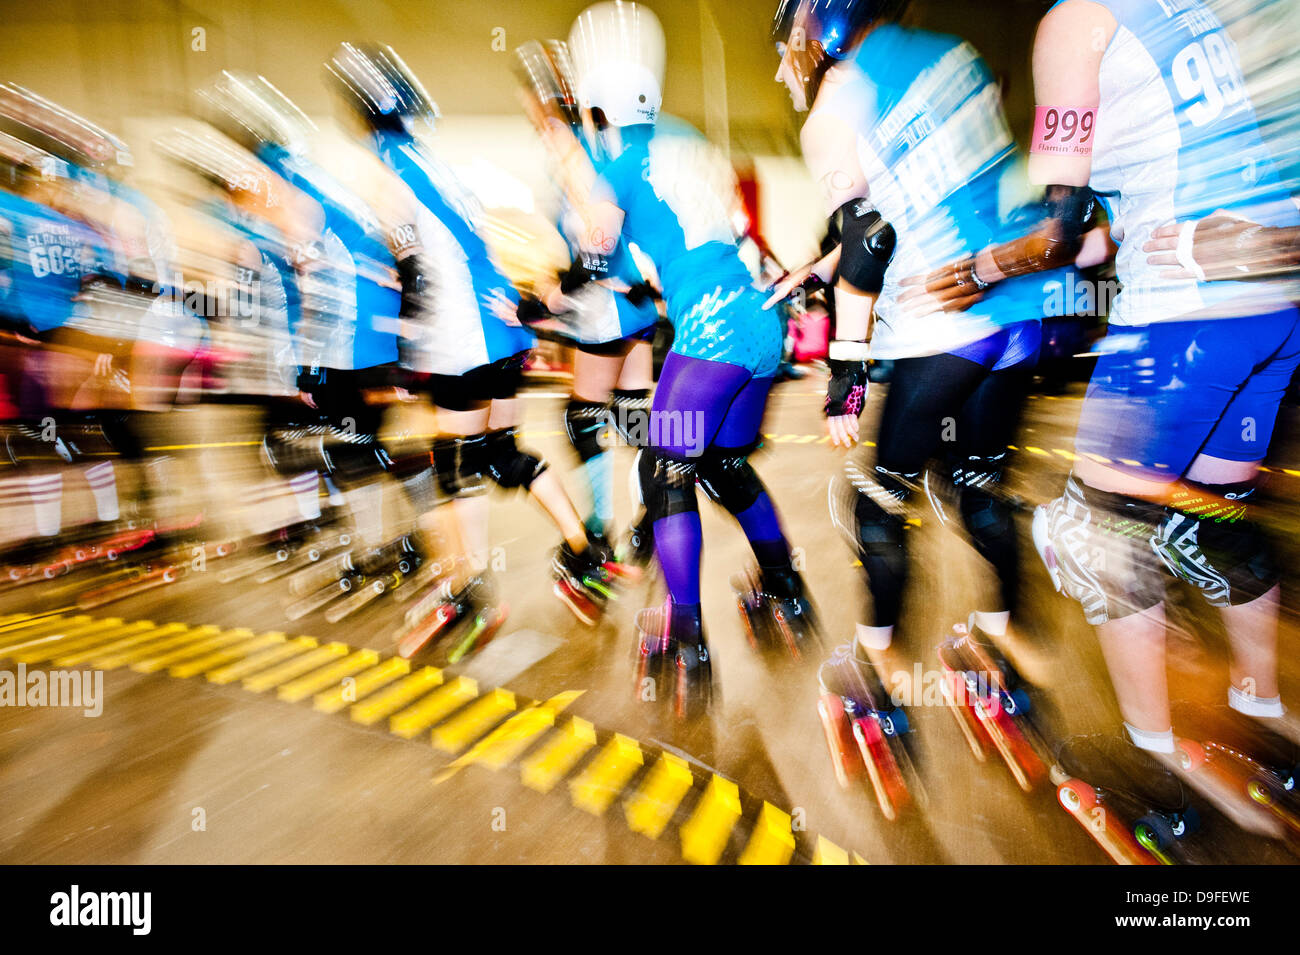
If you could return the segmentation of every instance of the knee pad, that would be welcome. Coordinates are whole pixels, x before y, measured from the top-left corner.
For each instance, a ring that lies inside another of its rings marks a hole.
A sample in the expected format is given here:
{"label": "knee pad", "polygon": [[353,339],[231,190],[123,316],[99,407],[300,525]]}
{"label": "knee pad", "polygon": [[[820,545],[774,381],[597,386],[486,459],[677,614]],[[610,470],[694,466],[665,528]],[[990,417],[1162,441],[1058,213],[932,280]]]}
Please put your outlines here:
{"label": "knee pad", "polygon": [[499,486],[505,489],[521,488],[528,490],[536,478],[545,471],[548,466],[544,460],[518,448],[516,441],[517,429],[509,428],[488,434],[486,453],[488,473]]}
{"label": "knee pad", "polygon": [[601,435],[606,425],[608,410],[605,404],[570,398],[565,410],[565,428],[570,442],[577,453],[581,462],[585,463],[596,457],[604,451],[601,440]]}
{"label": "knee pad", "polygon": [[738,515],[751,508],[765,488],[747,459],[751,449],[721,449],[709,448],[700,459],[697,472],[699,483],[711,500],[725,508],[733,515]]}
{"label": "knee pad", "polygon": [[1164,579],[1152,546],[1153,536],[1168,516],[1163,506],[1086,487],[1071,474],[1061,497],[1035,510],[1034,541],[1057,589],[1081,604],[1089,624],[1098,625],[1149,609],[1164,600]]}
{"label": "knee pad", "polygon": [[323,442],[325,472],[330,475],[341,488],[353,487],[376,480],[388,470],[392,462],[374,434],[356,434],[332,429]]}
{"label": "knee pad", "polygon": [[324,443],[328,429],[322,425],[308,428],[273,428],[263,436],[262,451],[269,466],[280,476],[291,477],[307,471],[327,470]]}
{"label": "knee pad", "polygon": [[447,497],[475,496],[486,492],[484,477],[486,466],[486,435],[442,437],[435,441],[433,447],[433,461],[439,487]]}
{"label": "knee pad", "polygon": [[648,476],[643,481],[643,492],[646,509],[652,520],[658,520],[675,514],[698,511],[698,503],[695,490],[697,465],[695,461],[675,457],[659,452],[653,452],[652,467],[647,468]]}
{"label": "knee pad", "polygon": [[649,430],[649,416],[652,405],[652,401],[649,389],[614,389],[609,409],[611,425],[628,446],[636,447],[645,446]]}
{"label": "knee pad", "polygon": [[[1247,501],[1255,491],[1254,485],[1193,486],[1193,491],[1176,502],[1180,506],[1167,509],[1167,517],[1150,540],[1153,549],[1173,575],[1198,588],[1210,606],[1225,607],[1247,603],[1266,593],[1278,582],[1279,576],[1268,539],[1257,523],[1249,518]],[[1232,505],[1205,506],[1195,499],[1197,486],[1217,500],[1228,499]]]}

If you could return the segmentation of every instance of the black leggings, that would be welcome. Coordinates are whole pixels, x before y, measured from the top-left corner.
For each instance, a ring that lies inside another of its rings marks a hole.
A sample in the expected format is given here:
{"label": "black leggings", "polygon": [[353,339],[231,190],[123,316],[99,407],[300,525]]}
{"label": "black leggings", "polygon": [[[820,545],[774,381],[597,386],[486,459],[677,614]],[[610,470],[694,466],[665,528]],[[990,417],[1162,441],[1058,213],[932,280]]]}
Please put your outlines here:
{"label": "black leggings", "polygon": [[[1019,595],[1018,548],[1011,505],[996,492],[1007,457],[1007,446],[1014,438],[1034,362],[1026,361],[1007,369],[992,372],[976,362],[949,354],[898,360],[895,365],[878,430],[876,468],[867,472],[892,498],[905,503],[931,460],[940,458],[960,493],[960,515],[978,553],[992,564],[999,580],[1004,609],[1014,611]],[[865,494],[859,496],[856,510],[861,558],[873,601],[866,618],[878,626],[896,625],[907,573],[906,522]]]}

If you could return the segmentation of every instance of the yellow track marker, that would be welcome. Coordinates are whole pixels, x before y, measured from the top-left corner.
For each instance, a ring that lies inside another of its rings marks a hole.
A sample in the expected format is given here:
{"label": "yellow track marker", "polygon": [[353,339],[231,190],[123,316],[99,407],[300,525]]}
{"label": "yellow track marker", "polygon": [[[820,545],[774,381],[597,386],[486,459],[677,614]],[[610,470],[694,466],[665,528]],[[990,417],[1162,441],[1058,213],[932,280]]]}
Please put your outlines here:
{"label": "yellow track marker", "polygon": [[316,710],[327,713],[334,713],[401,677],[410,673],[410,665],[408,661],[395,657],[382,662],[356,677],[351,683],[343,682],[337,687],[316,694],[313,701],[313,706]]}
{"label": "yellow track marker", "polygon": [[1043,456],[1049,456],[1047,451],[1046,451],[1041,448],[1033,446],[1024,446],[1024,450],[1031,453]]}
{"label": "yellow track marker", "polygon": [[323,689],[337,684],[344,678],[374,665],[378,660],[378,653],[372,650],[360,650],[349,654],[335,663],[300,677],[279,687],[277,694],[278,698],[290,702],[296,702],[314,694]]}
{"label": "yellow track marker", "polygon": [[849,865],[850,861],[847,851],[819,835],[813,861],[813,865]]}
{"label": "yellow track marker", "polygon": [[393,713],[434,687],[440,685],[443,679],[441,671],[433,667],[424,667],[371,699],[353,705],[350,712],[353,720],[364,725],[371,725]]}
{"label": "yellow track marker", "polygon": [[55,657],[54,662],[56,666],[73,666],[88,662],[97,666],[98,660],[106,656],[144,644],[151,644],[155,641],[186,630],[185,625],[173,623],[161,626],[150,625],[141,632],[124,636],[107,644]]}
{"label": "yellow track marker", "polygon": [[521,781],[530,788],[543,793],[549,792],[572,768],[585,753],[595,745],[596,737],[593,724],[575,716],[564,728],[551,736],[543,747],[523,762],[521,769]]}
{"label": "yellow track marker", "polygon": [[250,638],[190,660],[173,665],[168,671],[170,675],[179,678],[187,678],[244,658],[270,646],[287,641],[285,633],[273,632]]}
{"label": "yellow track marker", "polygon": [[686,861],[696,864],[715,865],[726,846],[732,830],[741,813],[738,788],[735,784],[714,774],[689,820],[681,827],[682,856]]}
{"label": "yellow track marker", "polygon": [[509,719],[477,743],[471,749],[436,776],[433,780],[438,783],[444,782],[465,766],[473,764],[484,765],[495,772],[512,761],[535,739],[554,725],[556,717],[585,691],[567,691],[550,698],[544,703],[531,705]]}
{"label": "yellow track marker", "polygon": [[1078,456],[1072,452],[1062,449],[1054,449],[1054,453],[1069,461],[1073,462],[1078,460]]}
{"label": "yellow track marker", "polygon": [[575,806],[595,815],[601,815],[613,800],[622,790],[632,776],[645,762],[637,740],[616,733],[581,775],[570,783],[572,799]]}
{"label": "yellow track marker", "polygon": [[418,702],[391,717],[389,723],[390,731],[403,738],[411,738],[444,718],[478,695],[477,681],[464,677],[457,677],[450,683],[441,687]]}
{"label": "yellow track marker", "polygon": [[162,652],[148,655],[131,663],[131,669],[137,672],[146,673],[157,672],[175,663],[246,639],[252,636],[252,631],[240,628],[235,630],[221,631],[196,642],[185,642],[173,648],[167,648]]}
{"label": "yellow track marker", "polygon": [[113,652],[103,657],[97,657],[93,664],[100,669],[113,669],[123,665],[130,664],[165,651],[199,641],[220,633],[220,628],[211,625],[195,628],[185,627],[182,632],[172,636],[133,646],[128,649]]}
{"label": "yellow track marker", "polygon": [[759,817],[756,821],[750,839],[738,860],[741,865],[785,865],[793,854],[795,846],[791,816],[769,803],[764,801]]}
{"label": "yellow track marker", "polygon": [[70,628],[91,623],[95,619],[88,616],[80,616],[69,619],[59,618],[27,621],[23,629],[6,632],[0,645],[0,658],[7,656],[11,652],[21,648],[64,639],[64,633]]}
{"label": "yellow track marker", "polygon": [[651,769],[645,781],[634,795],[630,797],[625,806],[625,816],[632,831],[643,834],[652,839],[656,839],[660,836],[682,800],[692,787],[694,778],[686,761],[670,753],[662,753],[659,759]]}
{"label": "yellow track marker", "polygon": [[852,854],[852,864],[857,865],[869,865],[869,863],[858,853],[855,850]]}
{"label": "yellow track marker", "polygon": [[[18,614],[6,619],[4,623],[0,623],[0,635],[7,636],[23,631],[29,631],[43,627],[47,629],[68,623],[68,620],[60,615],[36,615]],[[80,619],[92,619],[87,615],[83,615]]]}
{"label": "yellow track marker", "polygon": [[432,738],[434,747],[452,754],[459,753],[496,724],[507,714],[513,712],[516,707],[515,695],[509,691],[497,688],[487,693],[445,724],[433,731]]}
{"label": "yellow track marker", "polygon": [[[245,678],[242,686],[251,692],[260,693],[277,687],[347,655],[350,649],[347,645],[339,642],[332,642],[295,657],[270,669]],[[311,638],[301,638],[311,640],[313,645],[317,642]]]}
{"label": "yellow track marker", "polygon": [[64,639],[44,642],[24,650],[16,650],[8,655],[17,662],[29,664],[42,662],[66,651],[104,644],[128,632],[132,632],[137,625],[126,624],[117,617],[95,621],[70,631],[61,631]]}
{"label": "yellow track marker", "polygon": [[208,681],[218,685],[228,685],[267,668],[286,659],[318,646],[318,641],[309,637],[298,637],[291,640],[277,643],[257,653],[207,672],[205,677]]}

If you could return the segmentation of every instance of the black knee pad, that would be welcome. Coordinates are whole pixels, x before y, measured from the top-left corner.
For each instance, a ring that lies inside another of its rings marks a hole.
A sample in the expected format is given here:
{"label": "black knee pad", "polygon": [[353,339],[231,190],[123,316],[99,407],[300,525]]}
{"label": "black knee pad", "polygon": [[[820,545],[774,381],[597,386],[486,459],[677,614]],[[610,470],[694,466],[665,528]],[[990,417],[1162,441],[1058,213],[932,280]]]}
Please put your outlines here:
{"label": "black knee pad", "polygon": [[516,441],[517,429],[509,428],[488,434],[486,451],[487,471],[495,482],[504,489],[522,488],[528,490],[536,478],[545,471],[548,466],[544,460],[518,448]]}
{"label": "black knee pad", "polygon": [[652,401],[649,389],[615,389],[612,395],[609,411],[611,425],[628,446],[638,447],[645,446],[649,432],[649,417],[652,406]]}
{"label": "black knee pad", "polygon": [[391,460],[374,434],[356,434],[334,430],[326,438],[323,445],[325,470],[341,488],[354,487],[369,483],[381,477],[391,467]]}
{"label": "black knee pad", "polygon": [[143,443],[140,438],[138,423],[138,412],[106,412],[99,417],[99,429],[112,447],[123,459],[137,461],[143,460],[145,454]]}
{"label": "black knee pad", "polygon": [[711,500],[725,508],[733,515],[738,515],[749,509],[763,492],[764,486],[748,460],[751,449],[727,449],[709,448],[700,459],[697,472],[700,485]]}
{"label": "black knee pad", "polygon": [[328,471],[325,449],[325,442],[329,429],[324,426],[297,428],[273,428],[264,435],[262,446],[266,461],[277,474],[289,477],[308,471]]}
{"label": "black knee pad", "polygon": [[[1256,491],[1252,482],[1212,486],[1194,485],[1185,499],[1175,499],[1178,507],[1169,509],[1169,515],[1152,540],[1157,552],[1174,575],[1200,589],[1207,602],[1216,607],[1235,606],[1250,602],[1271,590],[1280,578],[1267,535],[1249,515],[1250,501]],[[1208,500],[1204,504],[1195,498],[1202,490]]]}
{"label": "black knee pad", "polygon": [[570,398],[565,410],[565,428],[570,442],[577,453],[581,462],[586,463],[599,455],[605,450],[601,442],[601,435],[606,425],[608,410],[605,404]]}
{"label": "black knee pad", "polygon": [[447,497],[466,497],[484,493],[486,489],[484,474],[486,470],[486,435],[447,437],[436,440],[433,446],[433,461],[439,487]]}
{"label": "black knee pad", "polygon": [[643,487],[647,512],[655,521],[676,514],[699,511],[695,489],[697,464],[694,460],[675,457],[662,452],[652,452],[653,466],[650,470],[648,480]]}
{"label": "black knee pad", "polygon": [[968,486],[962,488],[960,494],[960,509],[963,522],[978,553],[993,566],[999,581],[1005,610],[1014,612],[1019,595],[1018,543],[1012,506],[1000,493],[984,485]]}

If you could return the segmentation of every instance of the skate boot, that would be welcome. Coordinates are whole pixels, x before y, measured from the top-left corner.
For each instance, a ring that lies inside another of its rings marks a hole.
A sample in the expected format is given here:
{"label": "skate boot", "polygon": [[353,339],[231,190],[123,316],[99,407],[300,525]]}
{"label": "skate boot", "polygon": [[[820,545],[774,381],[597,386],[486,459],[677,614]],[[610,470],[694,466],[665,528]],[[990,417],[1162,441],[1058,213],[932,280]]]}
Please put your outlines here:
{"label": "skate boot", "polygon": [[455,664],[473,651],[480,649],[494,637],[508,614],[508,607],[497,599],[495,583],[485,574],[470,577],[459,589],[445,581],[407,611],[404,621],[404,629],[397,642],[397,654],[406,660],[429,652],[438,644],[451,640],[446,656],[446,663]]}
{"label": "skate boot", "polygon": [[1133,745],[1126,736],[1116,735],[1073,736],[1057,747],[1053,776],[1056,780],[1058,801],[1116,863],[1147,865],[1197,861],[1185,840],[1199,829],[1199,816],[1190,804],[1185,786],[1159,759]]}
{"label": "skate boot", "polygon": [[608,601],[616,598],[609,582],[610,574],[605,565],[608,552],[590,546],[580,554],[575,553],[566,542],[555,550],[552,562],[552,573],[555,579],[554,592],[583,624],[594,626],[603,613]]}
{"label": "skate boot", "polygon": [[873,794],[884,816],[893,821],[914,800],[908,784],[917,779],[906,737],[910,729],[906,713],[890,699],[873,665],[857,654],[856,644],[846,644],[837,648],[818,671],[820,691],[818,710],[837,779],[842,787],[848,788],[864,774],[868,777]]}
{"label": "skate boot", "polygon": [[1037,729],[1030,719],[1032,704],[1028,686],[998,652],[990,637],[974,626],[973,616],[969,624],[954,626],[952,635],[937,648],[942,672],[941,688],[944,699],[976,758],[983,762],[988,748],[993,749],[1005,763],[1021,789],[1028,793],[1047,776],[1046,748]]}
{"label": "skate boot", "polygon": [[1180,740],[1180,747],[1185,754],[1190,754],[1189,768],[1199,767],[1202,752],[1211,769],[1234,781],[1253,803],[1264,808],[1284,825],[1292,841],[1300,837],[1300,748],[1291,740],[1267,727],[1268,720],[1248,716],[1224,704],[1208,707],[1181,702],[1173,707],[1174,724],[1181,731],[1189,731],[1200,744],[1187,739]]}
{"label": "skate boot", "polygon": [[669,599],[663,606],[644,609],[637,614],[638,646],[636,699],[648,702],[671,699],[674,717],[685,720],[696,718],[706,713],[714,699],[714,691],[711,656],[703,631],[702,618],[697,607],[687,609],[675,608]]}
{"label": "skate boot", "polygon": [[615,548],[604,533],[593,532],[589,529],[587,533],[588,547],[604,571],[604,578],[607,583],[636,583],[642,578],[643,573],[640,567],[626,562],[617,555]]}
{"label": "skate boot", "polygon": [[731,583],[744,628],[751,645],[758,650],[781,646],[795,661],[818,653],[821,649],[816,617],[811,602],[807,597],[800,574],[789,568],[764,568],[758,573],[747,571],[732,578]]}

